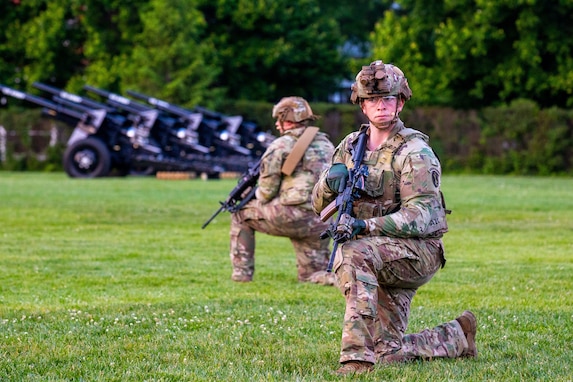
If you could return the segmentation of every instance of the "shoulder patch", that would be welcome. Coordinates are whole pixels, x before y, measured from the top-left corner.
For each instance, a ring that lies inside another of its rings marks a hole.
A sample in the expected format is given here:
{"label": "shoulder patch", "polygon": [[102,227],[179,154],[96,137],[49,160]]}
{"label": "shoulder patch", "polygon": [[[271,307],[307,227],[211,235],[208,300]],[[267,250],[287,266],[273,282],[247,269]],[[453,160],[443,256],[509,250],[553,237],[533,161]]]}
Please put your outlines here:
{"label": "shoulder patch", "polygon": [[440,177],[439,172],[435,169],[431,169],[430,171],[431,177],[433,184],[436,188],[439,188],[440,182]]}

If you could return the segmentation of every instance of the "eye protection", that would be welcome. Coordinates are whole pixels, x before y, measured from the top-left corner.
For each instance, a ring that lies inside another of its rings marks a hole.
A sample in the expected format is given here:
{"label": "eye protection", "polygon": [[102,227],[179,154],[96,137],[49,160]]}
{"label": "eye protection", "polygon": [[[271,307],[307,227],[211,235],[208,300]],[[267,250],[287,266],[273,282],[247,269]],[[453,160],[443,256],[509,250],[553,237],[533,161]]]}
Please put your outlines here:
{"label": "eye protection", "polygon": [[378,105],[380,101],[381,102],[386,106],[395,104],[397,97],[395,96],[385,96],[381,97],[377,97],[367,98],[363,101],[371,105]]}

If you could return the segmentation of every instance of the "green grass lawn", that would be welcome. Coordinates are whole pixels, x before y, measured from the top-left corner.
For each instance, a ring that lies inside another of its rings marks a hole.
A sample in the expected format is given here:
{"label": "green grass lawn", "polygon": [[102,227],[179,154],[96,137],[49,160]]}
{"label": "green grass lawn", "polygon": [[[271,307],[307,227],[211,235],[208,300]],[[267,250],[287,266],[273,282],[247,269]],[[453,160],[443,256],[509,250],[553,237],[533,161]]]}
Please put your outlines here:
{"label": "green grass lawn", "polygon": [[[288,239],[258,235],[255,281],[248,284],[232,283],[228,249],[229,213],[221,213],[204,231],[200,228],[236,184],[234,180],[199,180],[173,181],[144,178],[69,179],[63,174],[0,172],[0,381],[319,381],[340,380],[332,373],[337,367],[344,302],[337,288],[297,283],[294,254]],[[420,289],[413,303],[409,331],[417,331],[453,319],[468,307],[478,316],[478,360],[440,360],[382,367],[355,380],[376,381],[573,381],[573,179],[478,176],[445,176],[442,187],[453,214],[449,216],[450,231],[446,236],[447,264],[430,283]]]}

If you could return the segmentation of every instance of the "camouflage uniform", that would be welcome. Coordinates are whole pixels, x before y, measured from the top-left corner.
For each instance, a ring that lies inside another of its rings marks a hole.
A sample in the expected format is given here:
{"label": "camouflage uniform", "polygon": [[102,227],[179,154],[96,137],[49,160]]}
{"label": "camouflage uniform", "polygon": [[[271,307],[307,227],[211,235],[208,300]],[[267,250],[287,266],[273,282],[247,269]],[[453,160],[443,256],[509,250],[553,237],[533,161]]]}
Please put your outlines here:
{"label": "camouflage uniform", "polygon": [[287,131],[280,137],[273,141],[262,156],[256,198],[248,203],[240,210],[232,215],[230,253],[233,270],[232,279],[236,281],[252,281],[255,268],[255,231],[275,236],[281,236],[289,238],[295,250],[299,281],[307,281],[329,285],[333,285],[335,278],[325,271],[330,254],[329,247],[329,239],[319,240],[320,234],[329,226],[320,220],[312,210],[310,202],[312,189],[333,154],[334,146],[324,133],[318,132],[292,174],[288,176],[281,172],[282,166],[298,139],[303,133],[306,127],[299,127]]}
{"label": "camouflage uniform", "polygon": [[[374,150],[366,150],[363,162],[369,170],[363,195],[353,204],[353,216],[366,222],[366,233],[338,246],[333,268],[338,280],[338,285],[346,301],[340,359],[341,363],[354,360],[373,363],[411,360],[416,358],[459,357],[469,345],[459,323],[455,320],[417,334],[406,334],[411,301],[419,287],[429,281],[445,262],[442,236],[447,230],[443,201],[440,190],[441,167],[437,158],[428,144],[428,137],[418,131],[405,127],[399,118],[387,141]],[[326,183],[327,169],[313,189],[312,205],[318,214],[337,196]],[[342,141],[335,151],[331,163],[345,163],[348,168],[353,168],[351,151],[359,134],[354,131]],[[363,125],[361,129],[368,129],[368,125]]]}

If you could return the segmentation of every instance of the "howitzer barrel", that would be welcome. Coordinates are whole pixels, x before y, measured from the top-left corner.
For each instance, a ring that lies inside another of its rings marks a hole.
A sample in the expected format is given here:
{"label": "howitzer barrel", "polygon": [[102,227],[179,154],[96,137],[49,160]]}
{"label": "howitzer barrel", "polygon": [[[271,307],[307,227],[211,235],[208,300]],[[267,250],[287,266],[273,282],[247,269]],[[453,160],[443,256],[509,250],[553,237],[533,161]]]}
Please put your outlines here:
{"label": "howitzer barrel", "polygon": [[120,95],[113,93],[87,85],[83,88],[106,98],[108,104],[117,110],[121,110],[143,118],[143,124],[145,127],[150,129],[155,123],[155,122],[158,117],[158,112],[152,108],[142,104],[138,103]]}
{"label": "howitzer barrel", "polygon": [[192,111],[170,103],[166,101],[159,99],[140,93],[134,91],[128,90],[127,93],[135,98],[137,98],[145,101],[159,110],[163,111],[170,114],[174,115],[183,119],[187,122],[192,130],[196,130],[201,122],[203,116],[201,113]]}
{"label": "howitzer barrel", "polygon": [[[93,109],[84,105],[74,103],[74,102],[64,99],[58,97],[54,97],[54,101],[57,103],[59,110],[55,111],[66,110],[61,113],[69,115],[76,112],[69,109],[64,109],[63,106],[66,105],[77,110],[82,113],[77,121],[81,120],[86,123],[98,129],[103,122],[107,114],[107,111],[102,109]],[[48,114],[52,114],[48,112]]]}
{"label": "howitzer barrel", "polygon": [[142,108],[135,106],[131,104],[125,104],[117,101],[113,99],[107,99],[108,105],[109,105],[118,110],[123,110],[133,114],[139,114],[145,111],[150,110],[152,109],[150,108]]}
{"label": "howitzer barrel", "polygon": [[117,108],[126,108],[126,110],[130,112],[135,112],[148,110],[151,109],[147,106],[129,99],[121,95],[87,85],[85,85],[84,88],[86,90],[106,98],[109,103],[113,106]]}
{"label": "howitzer barrel", "polygon": [[69,100],[69,101],[77,103],[82,103],[83,99],[79,96],[48,85],[34,81],[33,86],[43,91],[50,93],[63,99]]}
{"label": "howitzer barrel", "polygon": [[79,121],[83,119],[84,115],[82,112],[63,107],[63,106],[40,97],[36,96],[1,85],[0,86],[0,90],[3,94],[11,97],[29,102],[45,108],[47,114],[54,117],[59,114],[63,114]]}
{"label": "howitzer barrel", "polygon": [[56,100],[57,97],[60,100],[65,100],[77,104],[85,105],[91,109],[102,109],[108,111],[112,111],[112,108],[108,105],[98,102],[89,98],[80,96],[76,94],[70,93],[58,88],[44,84],[39,82],[36,82],[32,85],[42,91],[50,93],[54,95],[53,99]]}
{"label": "howitzer barrel", "polygon": [[167,102],[144,94],[129,90],[127,90],[127,93],[133,97],[145,101],[151,105],[156,107],[162,110],[165,110],[177,107]]}

